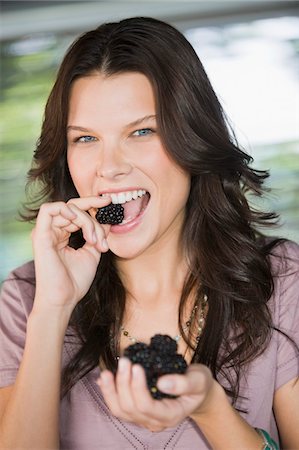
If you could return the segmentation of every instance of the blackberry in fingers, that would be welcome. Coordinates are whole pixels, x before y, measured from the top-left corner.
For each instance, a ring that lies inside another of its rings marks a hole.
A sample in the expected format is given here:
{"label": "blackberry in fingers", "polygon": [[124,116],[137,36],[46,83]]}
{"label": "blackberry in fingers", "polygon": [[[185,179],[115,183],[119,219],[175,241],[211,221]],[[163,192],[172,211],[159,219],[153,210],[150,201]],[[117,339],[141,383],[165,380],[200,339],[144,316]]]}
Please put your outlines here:
{"label": "blackberry in fingers", "polygon": [[98,210],[95,217],[97,221],[101,224],[109,224],[114,225],[119,224],[123,221],[124,217],[124,209],[122,205],[120,204],[114,204],[112,203],[108,205],[98,209]]}

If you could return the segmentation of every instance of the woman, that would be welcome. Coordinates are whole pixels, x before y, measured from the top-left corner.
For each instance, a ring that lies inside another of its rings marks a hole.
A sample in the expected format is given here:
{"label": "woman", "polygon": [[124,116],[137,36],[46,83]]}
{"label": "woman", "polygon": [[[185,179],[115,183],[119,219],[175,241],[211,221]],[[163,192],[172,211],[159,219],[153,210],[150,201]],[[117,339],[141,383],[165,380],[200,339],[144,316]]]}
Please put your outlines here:
{"label": "woman", "polygon": [[[273,448],[280,438],[282,448],[299,448],[298,367],[298,247],[292,243],[266,239],[257,231],[257,226],[269,224],[276,216],[251,209],[244,194],[248,190],[260,196],[266,173],[250,169],[251,158],[238,147],[229,133],[221,107],[194,50],[181,34],[169,25],[150,18],[132,18],[117,23],[105,24],[79,38],[70,48],[62,64],[46,107],[44,123],[29,175],[30,182],[38,182],[40,206],[31,207],[26,218],[37,218],[33,234],[34,261],[16,270],[3,285],[1,305],[1,397],[2,411],[0,431],[1,448],[55,448],[76,449],[111,448],[250,449]],[[157,389],[177,397],[154,400],[148,391],[143,369],[123,356],[124,349],[135,340],[148,343],[154,334],[165,334],[176,338],[179,351],[190,365],[185,375],[166,375],[158,380]],[[109,204],[123,204],[123,218],[120,224],[101,224],[95,219],[99,210]]]}

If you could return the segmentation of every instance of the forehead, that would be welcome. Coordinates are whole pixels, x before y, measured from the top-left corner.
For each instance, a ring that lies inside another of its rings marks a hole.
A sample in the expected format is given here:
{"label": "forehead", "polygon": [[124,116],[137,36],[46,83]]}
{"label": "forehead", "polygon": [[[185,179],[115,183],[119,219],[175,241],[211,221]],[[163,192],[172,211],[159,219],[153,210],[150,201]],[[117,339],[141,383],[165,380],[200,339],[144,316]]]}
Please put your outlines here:
{"label": "forehead", "polygon": [[137,120],[139,115],[143,116],[155,114],[156,110],[154,92],[151,84],[148,78],[143,74],[136,72],[129,72],[110,76],[106,76],[100,73],[93,73],[88,76],[77,79],[73,84],[70,92],[69,111],[69,123],[75,121],[87,118],[91,121],[91,118],[104,120],[107,118],[122,122]]}

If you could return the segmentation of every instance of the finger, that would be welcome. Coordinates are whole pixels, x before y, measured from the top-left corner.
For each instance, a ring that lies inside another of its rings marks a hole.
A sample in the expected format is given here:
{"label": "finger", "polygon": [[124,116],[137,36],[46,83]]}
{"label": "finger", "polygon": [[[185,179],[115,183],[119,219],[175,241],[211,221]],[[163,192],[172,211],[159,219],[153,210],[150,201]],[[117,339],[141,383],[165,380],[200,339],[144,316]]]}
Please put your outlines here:
{"label": "finger", "polygon": [[144,425],[152,431],[160,431],[164,429],[167,422],[172,419],[173,408],[171,404],[172,400],[163,400],[163,402],[153,399],[149,391],[144,370],[140,365],[134,363],[132,370],[132,390],[136,411],[138,411],[141,421],[143,421]]}
{"label": "finger", "polygon": [[[108,243],[106,239],[106,230],[94,219],[88,214],[87,219],[93,222],[94,228],[90,225],[89,239],[87,241],[90,245],[94,245],[100,253],[108,251],[109,249]],[[55,216],[52,223],[53,227],[61,228],[71,234],[77,231],[81,228],[82,223],[80,219],[76,220],[75,223],[61,216]],[[75,209],[75,205],[70,204],[69,207]],[[93,233],[91,237],[90,233]]]}
{"label": "finger", "polygon": [[107,252],[109,250],[109,246],[107,240],[107,236],[109,232],[111,226],[110,225],[106,225],[104,226],[99,224],[96,220],[92,218],[92,219],[94,223],[94,229],[96,241],[96,246],[99,251],[103,253],[103,252]]}
{"label": "finger", "polygon": [[68,201],[67,204],[73,204],[75,205],[82,210],[87,211],[93,208],[96,209],[100,208],[107,205],[111,203],[111,197],[109,196],[105,197],[95,196],[92,196],[88,197],[83,197],[73,198]]}
{"label": "finger", "polygon": [[[61,215],[53,217],[52,224],[53,227],[60,228],[68,228],[74,227],[76,226],[72,224],[72,220],[66,218]],[[74,232],[68,229],[67,231],[70,232]]]}
{"label": "finger", "polygon": [[[99,247],[101,252],[106,252],[109,248],[106,240],[111,228],[111,224],[101,224],[95,219],[98,209],[108,205],[111,203],[111,196],[106,196],[104,197],[91,197],[75,199],[70,200],[69,202],[75,202],[79,208],[83,209],[88,210],[95,223],[95,225],[97,232],[97,238],[100,233],[100,237],[97,242],[104,242],[104,245]],[[104,230],[104,236],[102,236],[102,230]]]}
{"label": "finger", "polygon": [[97,239],[95,231],[95,224],[89,214],[72,203],[69,203],[68,206],[75,214],[77,216],[72,221],[72,225],[74,225],[82,229],[83,236],[86,242],[87,242],[92,245],[96,244],[97,240]]}
{"label": "finger", "polygon": [[170,394],[177,395],[200,394],[209,388],[213,381],[213,378],[211,372],[207,366],[200,364],[192,364],[184,375],[165,375],[159,378],[157,383],[157,387],[163,392]]}
{"label": "finger", "polygon": [[[83,236],[87,243],[91,245],[95,245],[98,250],[102,253],[107,252],[109,248],[106,237],[109,233],[111,225],[100,225],[98,221],[91,215],[86,212],[84,208],[88,208],[92,204],[98,203],[98,207],[104,206],[104,204],[110,203],[109,198],[105,197],[104,198],[98,197],[90,197],[84,198],[73,199],[68,202],[68,206],[74,211],[79,218],[79,221],[76,217],[76,220],[65,229],[71,233],[78,230],[80,228],[82,228]],[[87,229],[84,229],[82,224],[81,219],[87,224]],[[87,223],[85,219],[89,220]],[[83,213],[83,215],[79,213]]]}
{"label": "finger", "polygon": [[132,368],[132,390],[133,394],[134,402],[136,406],[141,413],[150,415],[153,410],[154,406],[154,401],[150,393],[148,388],[144,369],[138,364],[134,364]]}
{"label": "finger", "polygon": [[113,374],[109,370],[105,370],[101,372],[100,378],[96,381],[101,390],[104,397],[106,403],[112,414],[118,417],[121,417],[121,409],[118,401],[118,397],[117,393]]}
{"label": "finger", "polygon": [[132,364],[128,358],[123,357],[119,359],[118,368],[116,376],[116,387],[119,398],[119,403],[122,410],[126,413],[134,413],[136,410],[132,393],[132,388],[131,384],[132,378]]}
{"label": "finger", "polygon": [[71,221],[75,219],[76,215],[74,211],[66,204],[62,202],[54,202],[52,203],[46,203],[41,205],[39,213],[37,219],[35,234],[39,232],[39,231],[43,232],[47,231],[48,232],[52,226],[53,218],[60,216],[63,219]]}

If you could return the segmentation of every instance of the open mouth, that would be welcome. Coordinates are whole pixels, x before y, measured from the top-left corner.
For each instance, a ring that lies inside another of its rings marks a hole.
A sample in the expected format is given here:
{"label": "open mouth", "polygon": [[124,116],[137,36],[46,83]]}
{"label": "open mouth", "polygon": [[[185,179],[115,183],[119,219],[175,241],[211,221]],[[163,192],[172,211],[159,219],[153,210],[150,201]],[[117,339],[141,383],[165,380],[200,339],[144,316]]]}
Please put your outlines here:
{"label": "open mouth", "polygon": [[[110,195],[113,203],[107,206],[111,206],[111,210],[112,214],[110,223],[114,226],[122,226],[134,221],[138,216],[140,216],[147,206],[150,198],[149,192],[142,190],[135,190],[129,191],[107,194],[103,194],[103,196]],[[116,217],[120,212],[120,210],[123,215],[123,220],[120,222]],[[112,207],[112,205],[121,205],[122,208]],[[114,212],[115,210],[115,218],[114,217]]]}

